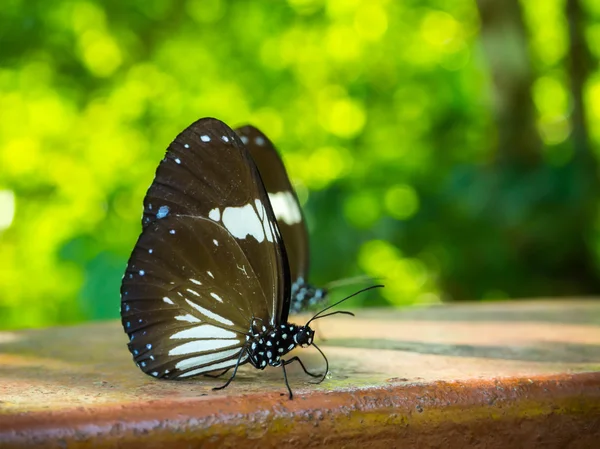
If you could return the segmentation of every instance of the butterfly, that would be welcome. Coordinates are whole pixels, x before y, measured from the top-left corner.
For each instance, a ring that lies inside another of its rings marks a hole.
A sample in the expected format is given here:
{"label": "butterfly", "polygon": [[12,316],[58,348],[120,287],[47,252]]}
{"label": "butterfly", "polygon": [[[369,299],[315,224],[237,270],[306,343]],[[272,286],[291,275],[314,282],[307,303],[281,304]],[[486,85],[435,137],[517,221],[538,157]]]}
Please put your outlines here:
{"label": "butterfly", "polygon": [[[206,117],[197,121],[180,133],[170,145],[145,196],[141,233],[129,259],[121,287],[121,322],[130,339],[128,346],[136,363],[144,373],[161,379],[183,379],[222,370],[221,375],[233,368],[233,373],[225,384],[215,389],[226,388],[235,377],[239,366],[248,363],[261,370],[268,366],[281,367],[290,399],[294,396],[287,380],[286,366],[297,360],[307,375],[324,380],[328,371],[328,359],[314,343],[314,332],[310,326],[311,321],[339,313],[353,315],[346,311],[325,312],[349,298],[345,298],[317,313],[304,326],[288,322],[291,288],[288,254],[270,200],[255,162],[240,136],[221,121]],[[314,346],[326,360],[326,370],[320,375],[309,372],[298,357],[286,357],[294,348]]]}
{"label": "butterfly", "polygon": [[234,130],[249,151],[258,169],[265,187],[287,251],[292,283],[291,292],[290,313],[297,313],[325,302],[327,295],[327,289],[315,287],[308,283],[309,259],[309,244],[308,231],[296,193],[288,177],[284,164],[273,144],[263,133],[253,126],[247,125]]}

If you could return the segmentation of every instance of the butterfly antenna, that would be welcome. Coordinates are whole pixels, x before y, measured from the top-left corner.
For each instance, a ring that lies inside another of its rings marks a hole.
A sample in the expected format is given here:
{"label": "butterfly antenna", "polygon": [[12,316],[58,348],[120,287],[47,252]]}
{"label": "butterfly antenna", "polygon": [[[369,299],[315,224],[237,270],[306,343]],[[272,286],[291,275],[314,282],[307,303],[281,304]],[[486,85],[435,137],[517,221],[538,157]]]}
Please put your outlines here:
{"label": "butterfly antenna", "polygon": [[323,352],[317,345],[313,343],[312,346],[313,346],[320,352],[324,359],[326,363],[326,368],[324,373],[321,379],[316,383],[319,384],[325,380],[329,371],[329,365],[328,360],[324,353]]}
{"label": "butterfly antenna", "polygon": [[[314,315],[306,324],[307,327],[313,320],[334,314],[335,313],[329,314],[322,316],[321,314],[332,308],[353,297],[359,294],[372,289],[385,287],[381,284],[378,284],[364,288],[348,296],[329,306],[323,309]],[[348,314],[350,312],[345,312]],[[339,313],[341,312],[334,312]]]}

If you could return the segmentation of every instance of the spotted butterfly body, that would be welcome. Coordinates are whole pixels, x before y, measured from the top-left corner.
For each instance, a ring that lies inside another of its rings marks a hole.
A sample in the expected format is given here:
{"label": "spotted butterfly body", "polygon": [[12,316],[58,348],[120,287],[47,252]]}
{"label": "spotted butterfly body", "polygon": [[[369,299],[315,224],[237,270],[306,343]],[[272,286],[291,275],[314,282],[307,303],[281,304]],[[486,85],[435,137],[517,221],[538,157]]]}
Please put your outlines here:
{"label": "spotted butterfly body", "polygon": [[283,363],[281,358],[296,347],[299,344],[298,335],[303,332],[307,332],[306,345],[312,344],[313,334],[312,330],[300,327],[293,324],[281,324],[280,326],[270,327],[263,326],[257,331],[251,334],[249,341],[251,352],[249,361],[255,368],[264,369],[267,365],[275,367],[279,366]]}
{"label": "spotted butterfly body", "polygon": [[239,136],[225,124],[215,119],[201,119],[180,133],[170,145],[144,200],[143,229],[130,257],[121,288],[121,313],[123,326],[130,339],[128,346],[137,365],[148,375],[166,379],[183,379],[202,374],[234,368],[234,373],[225,386],[233,379],[239,366],[248,363],[259,369],[281,365],[291,398],[284,366],[296,360],[311,375],[297,357],[282,358],[297,346],[306,347],[313,344],[314,333],[307,324],[301,327],[288,322],[291,288],[289,264],[284,240],[267,192],[252,156]]}
{"label": "spotted butterfly body", "polygon": [[290,309],[290,313],[298,313],[325,302],[327,295],[327,289],[315,287],[308,282],[309,262],[309,240],[308,231],[296,193],[290,181],[283,163],[273,143],[260,131],[256,128],[251,126],[243,126],[234,130],[245,144],[257,166],[266,189],[287,251],[292,283]]}

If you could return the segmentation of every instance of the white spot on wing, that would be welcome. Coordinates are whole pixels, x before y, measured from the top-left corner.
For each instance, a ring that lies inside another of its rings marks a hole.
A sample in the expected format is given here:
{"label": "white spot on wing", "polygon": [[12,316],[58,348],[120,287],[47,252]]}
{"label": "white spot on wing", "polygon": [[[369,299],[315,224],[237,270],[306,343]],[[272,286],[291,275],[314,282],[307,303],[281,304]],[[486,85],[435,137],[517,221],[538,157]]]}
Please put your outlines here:
{"label": "white spot on wing", "polygon": [[211,296],[217,300],[222,303],[223,301],[223,300],[220,296],[213,292],[211,292],[210,295]]}
{"label": "white spot on wing", "polygon": [[269,242],[273,242],[273,233],[271,224],[268,219],[264,205],[259,199],[255,199],[255,205],[258,211],[259,217],[260,218],[264,233],[266,237]]}
{"label": "white spot on wing", "polygon": [[301,213],[295,198],[289,190],[276,193],[269,193],[269,197],[276,219],[282,221],[288,225],[292,225],[300,222],[302,219]]}
{"label": "white spot on wing", "polygon": [[198,285],[202,285],[200,281],[196,280],[197,279],[190,278],[189,280],[194,283]]}
{"label": "white spot on wing", "polygon": [[214,276],[211,271],[207,271],[208,275],[212,278],[214,279]]}
{"label": "white spot on wing", "polygon": [[223,324],[230,325],[235,324],[231,321],[204,308],[193,302],[186,299],[186,302],[205,316],[209,318],[219,322]]}
{"label": "white spot on wing", "polygon": [[258,212],[259,218],[262,220],[264,220],[265,213],[266,213],[263,205],[260,199],[256,199],[255,201],[255,205]]}
{"label": "white spot on wing", "polygon": [[[180,375],[180,377],[188,377],[193,376],[199,374],[231,367],[235,366],[237,359],[229,360],[213,364],[194,370],[188,372]],[[194,366],[203,363],[207,363],[202,359],[207,356],[204,356],[187,359],[191,361],[195,359],[199,359],[200,363],[195,363],[190,366]],[[244,354],[240,360],[240,363],[242,363],[248,358],[248,354]],[[231,352],[232,351],[224,351],[219,353],[223,358],[228,357],[224,354]],[[230,357],[236,353],[234,352],[228,355]],[[187,361],[183,361],[179,363],[183,363]],[[235,351],[239,352],[237,349]]]}
{"label": "white spot on wing", "polygon": [[187,315],[175,316],[175,318],[176,320],[181,321],[186,321],[192,323],[199,323],[200,321],[199,319],[189,314],[185,314]]}
{"label": "white spot on wing", "polygon": [[246,144],[248,143],[248,137],[246,136],[241,136],[240,138],[243,143]]}
{"label": "white spot on wing", "polygon": [[219,221],[220,219],[220,210],[217,208],[213,208],[209,213],[209,218],[215,221]]}
{"label": "white spot on wing", "polygon": [[213,244],[214,242],[215,246],[218,246],[219,245],[217,240],[215,239],[213,239]]}
{"label": "white spot on wing", "polygon": [[228,207],[223,211],[222,222],[230,233],[235,237],[239,239],[245,239],[248,235],[252,235],[259,243],[263,241],[265,237],[264,231],[260,220],[251,204],[240,207]]}
{"label": "white spot on wing", "polygon": [[200,136],[201,141],[204,142],[210,142],[211,139],[210,136],[206,135],[201,135],[203,136]]}
{"label": "white spot on wing", "polygon": [[176,333],[170,336],[171,339],[205,339],[210,338],[214,339],[229,338],[235,338],[237,333],[208,324],[204,324],[202,325],[196,326]]}
{"label": "white spot on wing", "polygon": [[181,160],[179,158],[175,158],[175,162],[178,164],[181,164]]}
{"label": "white spot on wing", "polygon": [[255,143],[260,146],[264,145],[265,141],[264,137],[258,136],[255,139]]}
{"label": "white spot on wing", "polygon": [[222,348],[229,347],[235,345],[239,345],[239,340],[235,338],[236,339],[212,339],[192,341],[175,347],[169,351],[169,356],[177,355],[181,355],[211,351]]}
{"label": "white spot on wing", "polygon": [[189,358],[179,361],[175,366],[177,368],[183,370],[210,363],[214,361],[218,361],[236,355],[234,354],[239,354],[240,348],[236,348],[217,352],[203,355]]}
{"label": "white spot on wing", "polygon": [[158,219],[161,219],[167,216],[169,212],[169,207],[165,205],[164,205],[160,207],[156,215],[157,220]]}
{"label": "white spot on wing", "polygon": [[163,297],[163,301],[168,304],[174,305],[174,303],[171,299],[167,297]]}
{"label": "white spot on wing", "polygon": [[269,222],[270,228],[273,235],[277,234],[280,237],[278,225],[277,227],[274,222]]}
{"label": "white spot on wing", "polygon": [[189,292],[199,297],[200,295],[199,293],[191,289],[185,289]]}
{"label": "white spot on wing", "polygon": [[227,136],[223,136],[221,137],[224,142],[229,142],[229,138]]}

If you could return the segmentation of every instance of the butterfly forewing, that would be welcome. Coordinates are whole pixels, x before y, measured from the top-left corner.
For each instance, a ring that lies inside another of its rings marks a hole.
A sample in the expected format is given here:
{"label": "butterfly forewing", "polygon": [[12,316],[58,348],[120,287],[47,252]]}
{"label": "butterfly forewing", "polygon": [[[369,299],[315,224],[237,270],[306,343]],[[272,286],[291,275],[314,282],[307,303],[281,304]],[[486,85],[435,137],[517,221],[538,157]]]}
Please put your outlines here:
{"label": "butterfly forewing", "polygon": [[250,152],[259,170],[263,182],[267,190],[274,213],[277,219],[286,248],[289,262],[291,279],[294,281],[299,278],[307,278],[309,263],[308,232],[297,197],[288,177],[283,163],[277,151],[271,141],[260,131],[251,125],[234,129]]}
{"label": "butterfly forewing", "polygon": [[243,143],[233,130],[219,120],[209,118],[198,120],[177,136],[168,149],[165,157],[157,169],[155,178],[144,199],[143,228],[172,215],[185,215],[208,218],[220,223],[230,232],[246,255],[270,304],[269,317],[271,324],[287,320],[289,305],[289,272],[285,250],[273,212],[256,166]]}

